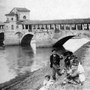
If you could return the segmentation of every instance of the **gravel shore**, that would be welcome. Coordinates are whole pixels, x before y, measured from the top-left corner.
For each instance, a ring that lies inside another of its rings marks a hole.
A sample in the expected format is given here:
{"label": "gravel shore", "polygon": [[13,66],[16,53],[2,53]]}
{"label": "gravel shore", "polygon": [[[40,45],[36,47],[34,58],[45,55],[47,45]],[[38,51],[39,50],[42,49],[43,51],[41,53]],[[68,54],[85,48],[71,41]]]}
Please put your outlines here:
{"label": "gravel shore", "polygon": [[[78,50],[74,53],[76,54],[83,65],[85,70],[86,80],[83,86],[82,87],[79,85],[66,85],[63,87],[62,88],[61,83],[63,80],[64,76],[58,77],[58,79],[55,84],[55,88],[52,90],[90,90],[90,72],[89,74],[90,70],[90,42],[88,43],[83,46]],[[48,64],[47,66],[41,69],[36,71],[32,74],[31,74],[27,77],[22,80],[18,83],[6,89],[4,88],[0,90],[38,90],[41,86],[45,75],[50,74],[51,74],[51,70]]]}

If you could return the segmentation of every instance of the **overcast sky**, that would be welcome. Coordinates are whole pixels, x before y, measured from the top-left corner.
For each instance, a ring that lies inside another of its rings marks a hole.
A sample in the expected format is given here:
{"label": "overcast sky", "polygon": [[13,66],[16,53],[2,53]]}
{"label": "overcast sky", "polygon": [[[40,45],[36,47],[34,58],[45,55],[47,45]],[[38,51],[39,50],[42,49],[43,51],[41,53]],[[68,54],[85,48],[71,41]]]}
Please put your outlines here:
{"label": "overcast sky", "polygon": [[1,20],[5,21],[5,14],[9,13],[14,7],[24,7],[30,9],[31,13],[30,11],[30,19],[37,20],[44,20],[59,19],[63,19],[78,18],[90,18],[90,0],[0,0],[0,21],[3,21]]}

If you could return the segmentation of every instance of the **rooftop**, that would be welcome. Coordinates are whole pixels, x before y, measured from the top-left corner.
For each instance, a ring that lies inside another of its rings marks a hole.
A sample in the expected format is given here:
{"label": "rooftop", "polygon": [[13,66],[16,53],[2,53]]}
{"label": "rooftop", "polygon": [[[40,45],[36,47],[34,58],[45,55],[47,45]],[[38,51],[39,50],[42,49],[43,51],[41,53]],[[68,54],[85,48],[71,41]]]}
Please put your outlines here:
{"label": "rooftop", "polygon": [[83,23],[81,24],[86,23],[90,23],[90,18],[85,18],[87,19],[70,19],[56,20],[25,20],[20,23],[23,24],[61,24],[59,23],[64,24],[73,24],[77,23],[75,24]]}
{"label": "rooftop", "polygon": [[7,14],[4,15],[9,16],[13,16],[17,15],[13,12],[11,12]]}
{"label": "rooftop", "polygon": [[17,8],[13,8],[10,12],[11,13],[6,14],[6,16],[15,16],[16,14],[17,13],[12,10],[15,10],[19,12],[30,12],[30,10],[26,8],[21,8],[15,7]]}
{"label": "rooftop", "polygon": [[26,8],[21,8],[15,7],[17,8],[13,8],[20,12],[30,12],[30,10]]}

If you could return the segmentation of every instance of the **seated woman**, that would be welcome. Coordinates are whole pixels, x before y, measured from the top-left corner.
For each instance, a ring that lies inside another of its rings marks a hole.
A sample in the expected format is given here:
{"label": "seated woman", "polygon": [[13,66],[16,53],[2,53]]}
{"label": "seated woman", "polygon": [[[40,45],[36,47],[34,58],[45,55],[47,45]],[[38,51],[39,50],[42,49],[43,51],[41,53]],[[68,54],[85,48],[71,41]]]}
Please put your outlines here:
{"label": "seated woman", "polygon": [[81,66],[80,62],[76,61],[78,62],[73,63],[72,66],[67,72],[66,78],[64,80],[63,84],[67,83],[68,82],[75,84],[81,84],[82,85],[83,84],[85,80],[84,69],[82,65]]}

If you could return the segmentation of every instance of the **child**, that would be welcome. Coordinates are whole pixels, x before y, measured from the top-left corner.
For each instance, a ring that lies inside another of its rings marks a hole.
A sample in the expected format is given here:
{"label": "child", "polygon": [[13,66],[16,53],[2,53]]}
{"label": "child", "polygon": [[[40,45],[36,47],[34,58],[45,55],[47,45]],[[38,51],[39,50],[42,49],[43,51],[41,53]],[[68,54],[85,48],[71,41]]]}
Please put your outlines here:
{"label": "child", "polygon": [[46,75],[44,81],[43,82],[43,86],[38,90],[48,90],[51,85],[53,85],[54,81],[50,79],[50,75]]}

